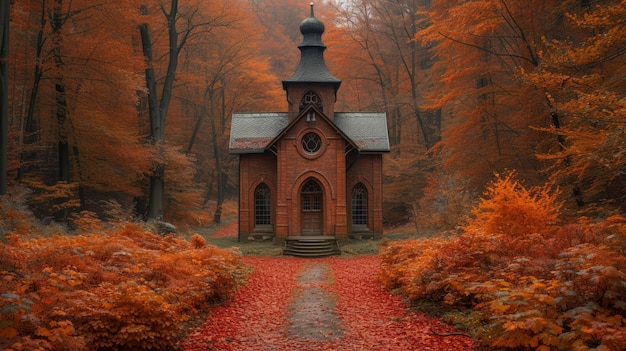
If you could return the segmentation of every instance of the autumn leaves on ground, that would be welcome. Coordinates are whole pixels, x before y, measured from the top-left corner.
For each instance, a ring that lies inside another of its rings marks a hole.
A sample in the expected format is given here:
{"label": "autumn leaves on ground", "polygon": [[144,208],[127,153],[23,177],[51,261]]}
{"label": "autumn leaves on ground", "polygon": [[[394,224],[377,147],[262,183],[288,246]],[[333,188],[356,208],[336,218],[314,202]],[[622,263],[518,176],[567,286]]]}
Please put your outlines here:
{"label": "autumn leaves on ground", "polygon": [[[406,312],[400,296],[392,296],[375,279],[379,258],[370,255],[349,258],[336,257],[321,259],[302,259],[291,257],[245,257],[244,262],[255,269],[247,284],[236,292],[226,304],[213,310],[203,327],[192,330],[181,344],[183,350],[379,350],[472,350],[473,339],[459,335],[437,336],[430,328],[443,333],[451,331],[450,327],[432,318],[419,314]],[[325,304],[303,292],[308,290],[299,283],[298,275],[319,267],[328,267],[328,276],[314,282],[319,292],[327,295],[335,305],[334,310],[322,308]],[[296,311],[305,311],[300,318],[293,318]],[[329,316],[338,320],[329,322]]]}

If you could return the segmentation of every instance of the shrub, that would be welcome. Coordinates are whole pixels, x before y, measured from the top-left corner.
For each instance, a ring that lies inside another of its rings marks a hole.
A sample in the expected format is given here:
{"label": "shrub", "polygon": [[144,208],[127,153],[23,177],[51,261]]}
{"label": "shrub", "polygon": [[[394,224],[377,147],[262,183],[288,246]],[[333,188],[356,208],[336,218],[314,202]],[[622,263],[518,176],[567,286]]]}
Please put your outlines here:
{"label": "shrub", "polygon": [[626,227],[626,219],[618,216],[595,222],[585,218],[569,223],[559,223],[560,205],[548,187],[526,189],[515,179],[513,173],[502,177],[497,177],[473,211],[473,217],[460,235],[446,239],[436,238],[396,242],[383,249],[379,280],[389,288],[399,290],[413,300],[428,299],[455,307],[471,307],[482,314],[486,326],[476,329],[482,345],[490,349],[541,350],[588,350],[592,349],[621,350],[626,341]]}
{"label": "shrub", "polygon": [[200,246],[171,236],[162,237],[142,230],[142,226],[129,224],[122,228],[99,234],[87,234],[74,236],[60,235],[28,241],[12,233],[5,244],[0,244],[0,291],[6,292],[0,296],[0,349],[11,348],[18,350],[162,350],[174,348],[181,333],[181,323],[190,316],[225,298],[236,285],[236,271],[241,267],[240,256],[237,252],[219,249],[209,245]]}

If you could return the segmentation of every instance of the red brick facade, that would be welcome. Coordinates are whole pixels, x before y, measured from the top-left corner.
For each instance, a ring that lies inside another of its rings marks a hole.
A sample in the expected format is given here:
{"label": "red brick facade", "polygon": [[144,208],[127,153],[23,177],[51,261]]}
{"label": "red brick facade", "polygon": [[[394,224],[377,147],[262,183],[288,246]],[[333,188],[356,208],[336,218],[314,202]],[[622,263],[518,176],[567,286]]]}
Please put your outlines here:
{"label": "red brick facade", "polygon": [[[383,230],[382,223],[382,153],[360,154],[355,160],[347,161],[345,151],[351,142],[332,123],[328,118],[316,109],[310,108],[297,117],[274,144],[273,150],[260,154],[241,154],[240,159],[240,214],[239,218],[240,238],[244,239],[251,235],[274,235],[279,242],[288,236],[299,236],[303,234],[303,221],[308,212],[304,207],[303,184],[312,179],[321,187],[320,222],[318,235],[334,235],[341,239],[357,231],[353,223],[352,192],[357,184],[365,189],[366,196],[365,215],[366,224],[358,226],[358,233],[381,234]],[[261,183],[266,185],[270,193],[270,225],[255,225],[255,192]],[[312,155],[307,153],[302,147],[302,137],[311,132],[318,134],[322,143],[319,151]],[[315,113],[315,121],[305,121],[309,112]]]}

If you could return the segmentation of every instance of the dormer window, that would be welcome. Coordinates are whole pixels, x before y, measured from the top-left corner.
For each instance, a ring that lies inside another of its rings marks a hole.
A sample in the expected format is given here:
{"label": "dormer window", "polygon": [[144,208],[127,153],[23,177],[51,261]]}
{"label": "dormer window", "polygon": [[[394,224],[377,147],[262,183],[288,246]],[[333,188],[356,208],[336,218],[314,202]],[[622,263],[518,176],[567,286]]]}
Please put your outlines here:
{"label": "dormer window", "polygon": [[315,92],[311,91],[308,91],[302,98],[300,102],[300,108],[299,106],[300,112],[310,104],[314,104],[320,111],[323,111],[322,103],[320,97]]}

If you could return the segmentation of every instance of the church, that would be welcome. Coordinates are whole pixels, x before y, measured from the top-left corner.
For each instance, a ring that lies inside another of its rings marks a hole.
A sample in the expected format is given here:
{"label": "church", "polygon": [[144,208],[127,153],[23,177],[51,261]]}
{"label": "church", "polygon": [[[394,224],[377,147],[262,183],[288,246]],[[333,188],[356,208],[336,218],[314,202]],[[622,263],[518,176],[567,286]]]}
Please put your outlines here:
{"label": "church", "polygon": [[[300,29],[304,39],[298,47],[301,53],[300,61],[291,77],[281,82],[286,94],[287,112],[233,113],[228,151],[239,156],[239,241],[255,238],[271,238],[278,244],[286,244],[285,254],[307,256],[307,250],[315,251],[315,247],[329,243],[339,244],[348,242],[350,237],[375,237],[383,234],[382,208],[383,200],[382,156],[390,151],[386,115],[380,112],[337,112],[334,108],[341,81],[330,73],[324,61],[325,46],[322,41],[325,25],[314,16],[313,4],[311,5],[310,16],[301,22]],[[337,252],[336,246],[333,250],[318,249],[331,255]]]}

